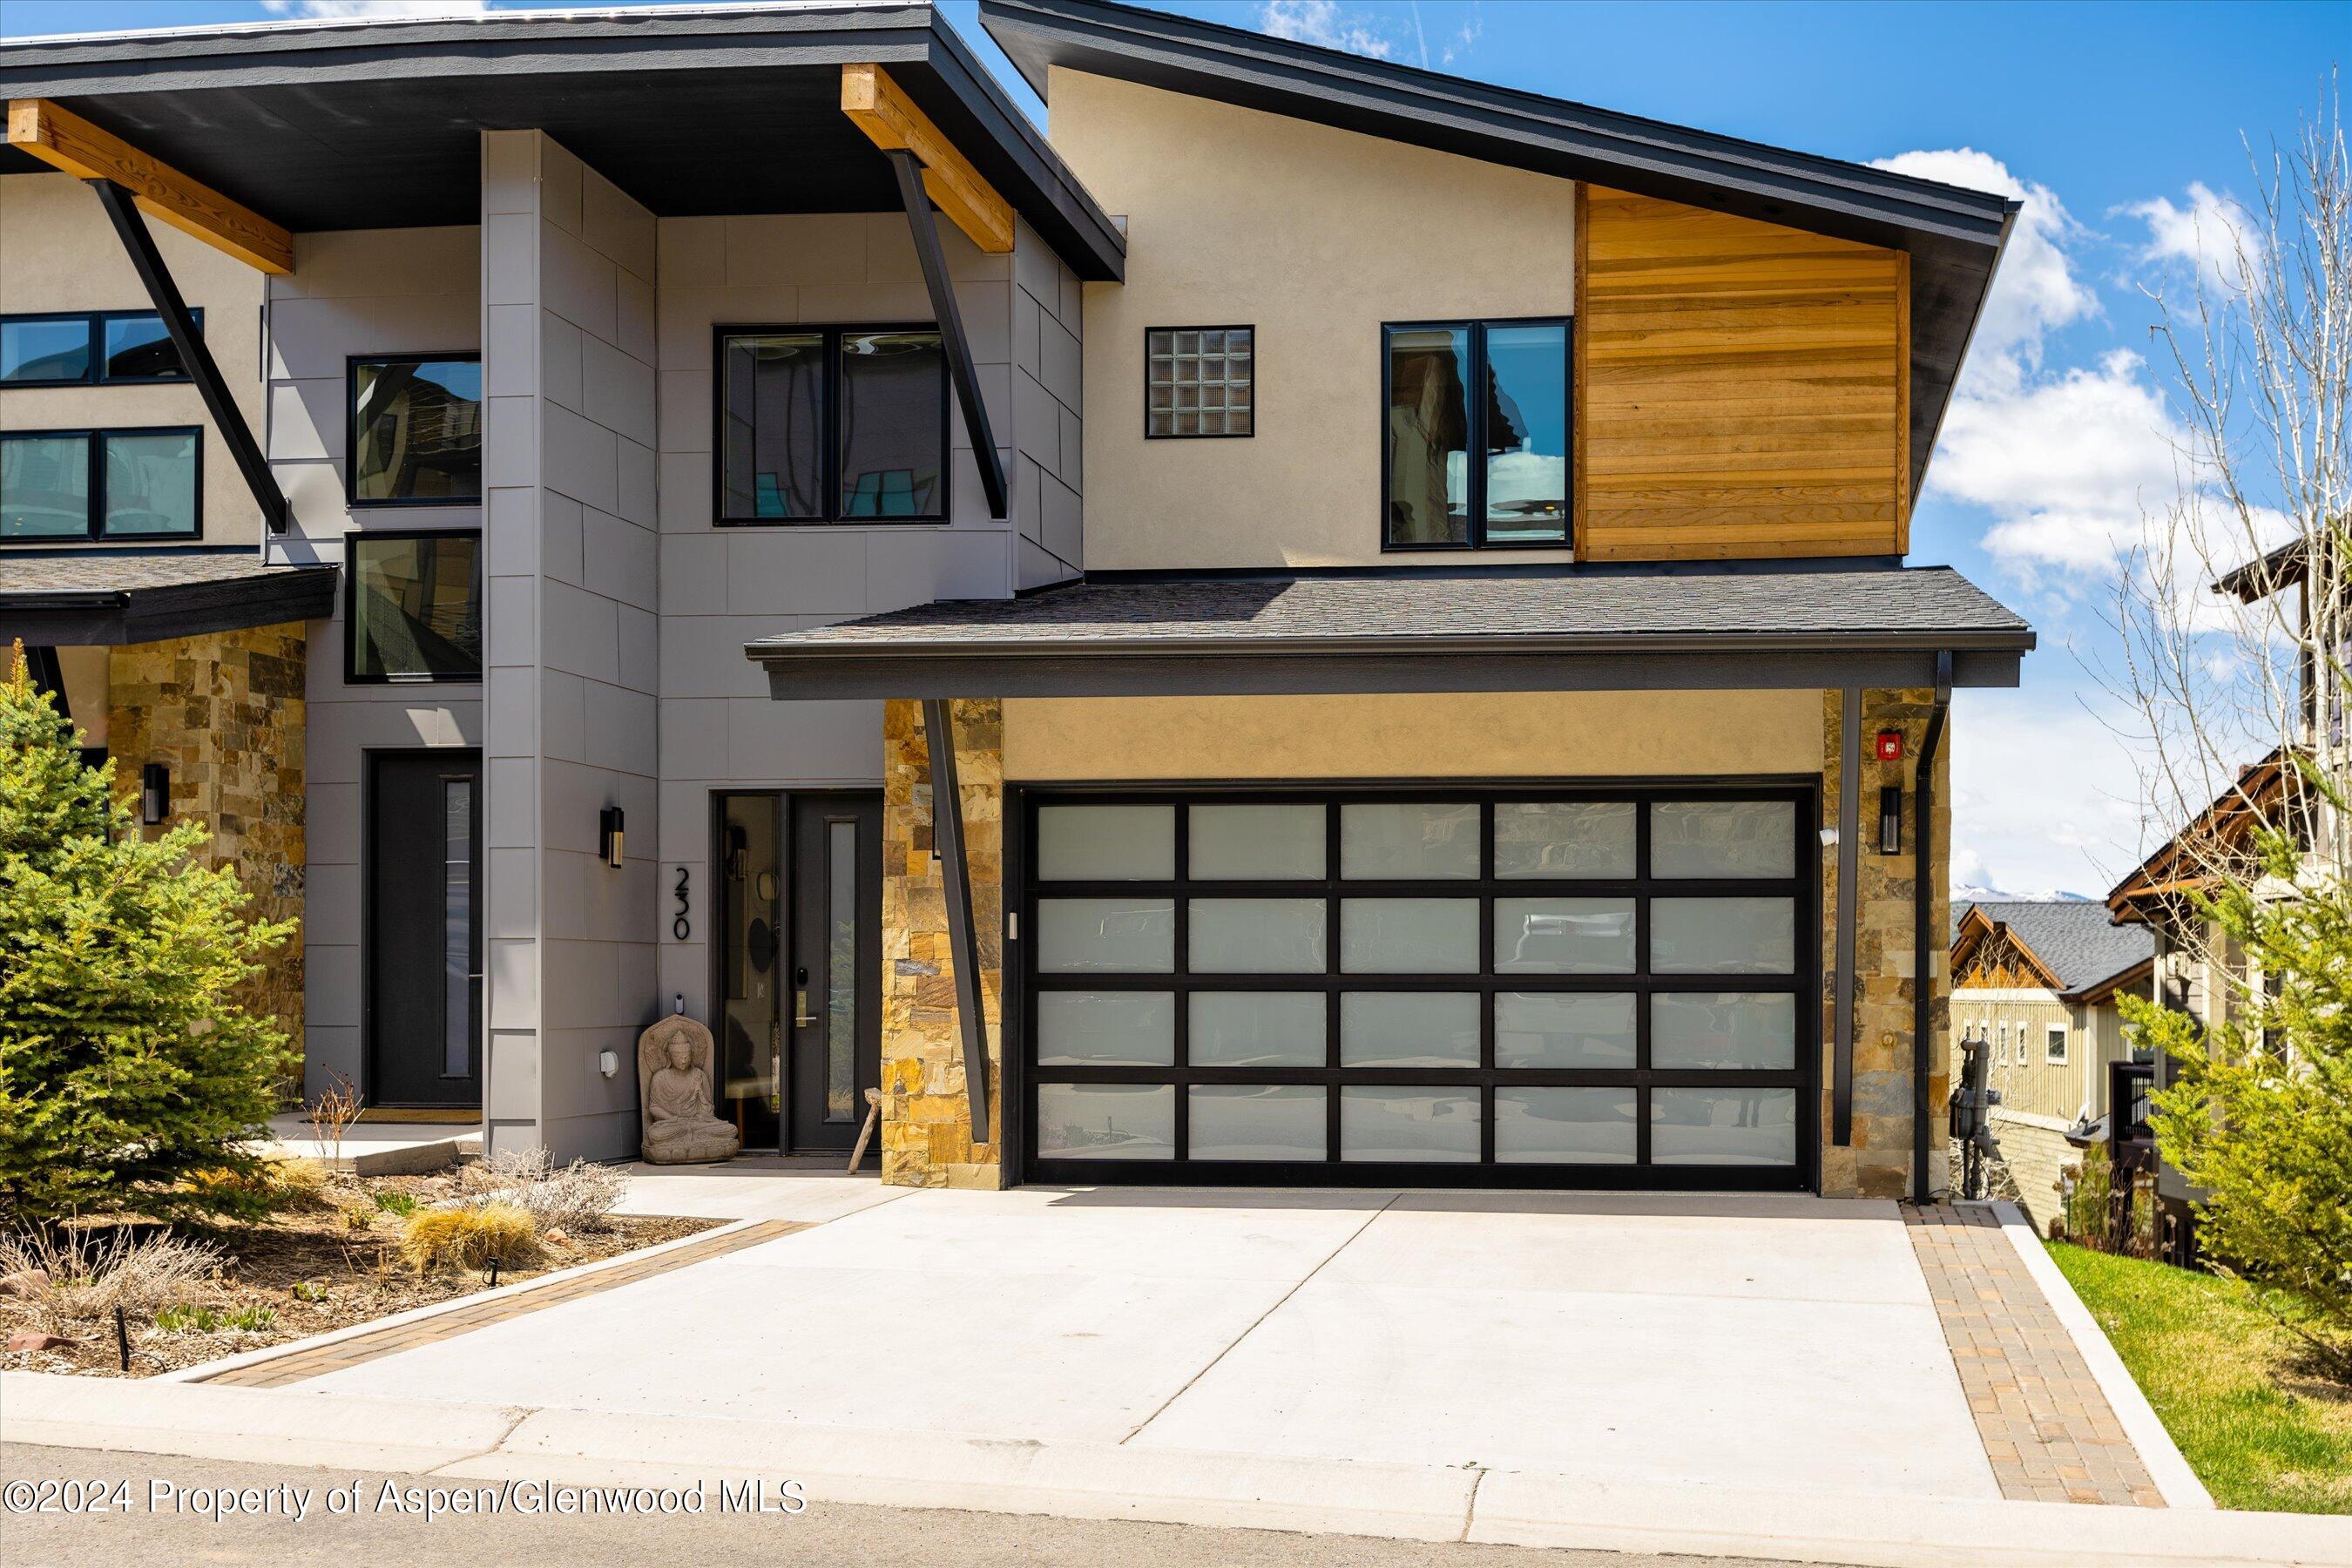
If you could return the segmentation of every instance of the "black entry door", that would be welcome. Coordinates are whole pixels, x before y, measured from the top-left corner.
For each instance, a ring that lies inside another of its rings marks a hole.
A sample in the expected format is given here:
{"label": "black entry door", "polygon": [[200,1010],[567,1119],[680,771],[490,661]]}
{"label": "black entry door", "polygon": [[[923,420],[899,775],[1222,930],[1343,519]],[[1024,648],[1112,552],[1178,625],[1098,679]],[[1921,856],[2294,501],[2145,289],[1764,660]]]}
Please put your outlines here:
{"label": "black entry door", "polygon": [[473,750],[373,753],[370,768],[367,816],[368,928],[365,984],[369,1102],[383,1106],[477,1108],[480,1099],[479,1050],[481,994],[479,757]]}

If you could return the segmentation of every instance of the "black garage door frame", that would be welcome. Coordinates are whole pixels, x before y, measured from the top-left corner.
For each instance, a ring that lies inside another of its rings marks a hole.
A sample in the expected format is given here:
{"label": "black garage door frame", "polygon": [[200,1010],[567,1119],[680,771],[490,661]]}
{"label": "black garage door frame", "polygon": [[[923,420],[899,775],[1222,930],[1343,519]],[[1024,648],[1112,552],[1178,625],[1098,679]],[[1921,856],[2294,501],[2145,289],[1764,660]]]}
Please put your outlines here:
{"label": "black garage door frame", "polygon": [[[1176,893],[1179,926],[1176,973],[1123,979],[1087,976],[1087,989],[1319,991],[1329,994],[1326,1063],[1318,1068],[1191,1068],[1182,1042],[1187,1007],[1179,1005],[1174,1068],[1039,1067],[1031,1061],[1039,986],[1035,942],[1009,940],[1002,1020],[1002,1152],[1013,1184],[1717,1191],[1817,1191],[1820,1162],[1822,1040],[1820,779],[1808,776],[1728,778],[1200,781],[1007,784],[1003,826],[1004,900],[1019,939],[1036,931],[1041,889],[1032,865],[1038,808],[1050,804],[1479,802],[1480,877],[1436,881],[1340,880],[1337,809],[1330,811],[1324,879],[1318,882],[1191,882],[1186,876],[1186,813],[1177,812]],[[1483,1091],[1482,1157],[1478,1162],[1263,1161],[1039,1158],[1033,1096],[1040,1082],[1175,1083],[1177,1150],[1184,1152],[1190,1083],[1332,1085],[1328,1114],[1339,1119],[1338,1084],[1474,1087]],[[1496,1069],[1493,1005],[1483,1005],[1478,1068],[1340,1068],[1338,992],[1347,990],[1633,992],[1644,1002],[1635,1009],[1639,1053],[1635,1068]],[[1650,896],[1788,896],[1795,900],[1796,959],[1792,975],[1653,973],[1648,970]],[[1493,897],[1635,895],[1637,973],[1497,977],[1492,964]],[[1650,994],[1657,991],[1789,990],[1795,995],[1796,1067],[1787,1070],[1650,1068]],[[1796,1088],[1796,1155],[1793,1165],[1649,1164],[1648,1088]],[[1596,1085],[1641,1088],[1638,1163],[1495,1163],[1491,1085],[1535,1087]],[[1794,802],[1794,877],[1790,879],[1650,878],[1650,802],[1660,801],[1781,800]],[[1493,806],[1501,801],[1633,801],[1638,832],[1635,879],[1556,881],[1493,876]],[[1295,897],[1312,892],[1327,899],[1327,967],[1324,975],[1191,974],[1184,970],[1184,900],[1191,897]],[[1426,975],[1339,973],[1339,900],[1344,896],[1477,897],[1481,901],[1481,973]],[[1055,896],[1134,896],[1136,882],[1056,882]]]}

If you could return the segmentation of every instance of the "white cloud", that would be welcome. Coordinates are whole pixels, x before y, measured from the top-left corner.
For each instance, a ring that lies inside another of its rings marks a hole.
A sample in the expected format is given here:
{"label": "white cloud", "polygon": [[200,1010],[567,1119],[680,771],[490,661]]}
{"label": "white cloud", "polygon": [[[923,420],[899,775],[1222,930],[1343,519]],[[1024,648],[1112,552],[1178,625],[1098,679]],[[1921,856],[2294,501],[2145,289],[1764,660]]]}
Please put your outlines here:
{"label": "white cloud", "polygon": [[2140,815],[2133,747],[2114,727],[2126,716],[2092,709],[2048,679],[2060,654],[2030,658],[2027,685],[2015,690],[1964,690],[1955,694],[1952,727],[1952,881],[2042,894],[2063,890],[2099,899],[2139,857],[2131,848],[2140,838]]}
{"label": "white cloud", "polygon": [[462,17],[484,15],[490,7],[488,0],[262,0],[262,8],[275,16],[305,19],[386,19],[404,17]]}
{"label": "white cloud", "polygon": [[1369,14],[1339,5],[1338,0],[1262,0],[1258,18],[1258,29],[1278,37],[1379,58],[1390,58],[1393,45],[1373,29]]}
{"label": "white cloud", "polygon": [[2116,209],[2120,215],[2139,218],[2148,228],[2148,242],[2138,251],[2138,260],[2149,264],[2183,263],[2202,272],[2208,281],[2234,289],[2240,284],[2240,247],[2251,261],[2261,256],[2261,239],[2247,213],[2232,196],[2216,193],[2200,182],[2193,182],[2187,187],[2185,205],[2161,196]]}

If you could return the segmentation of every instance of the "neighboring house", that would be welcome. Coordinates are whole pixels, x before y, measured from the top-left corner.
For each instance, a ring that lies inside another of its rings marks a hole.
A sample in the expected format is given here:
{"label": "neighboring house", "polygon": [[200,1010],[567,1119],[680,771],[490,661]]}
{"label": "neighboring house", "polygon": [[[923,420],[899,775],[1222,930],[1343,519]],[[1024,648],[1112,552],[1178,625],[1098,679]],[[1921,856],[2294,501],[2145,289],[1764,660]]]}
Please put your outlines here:
{"label": "neighboring house", "polygon": [[1960,911],[1950,952],[1952,1072],[1958,1073],[1962,1045],[1980,1041],[1988,1051],[1988,1082],[2002,1098],[1990,1115],[1996,1137],[2029,1213],[2043,1227],[2057,1214],[2059,1173],[2082,1158],[2066,1140],[2069,1131],[2107,1114],[2107,1066],[2132,1055],[2117,997],[2148,984],[2155,945],[2147,930],[2115,924],[2105,904],[2074,900],[1974,902]]}
{"label": "neighboring house", "polygon": [[2032,629],[1947,567],[1906,567],[1909,511],[2016,205],[2002,198],[1094,0],[982,0],[982,21],[1052,108],[1043,136],[930,8],[899,4],[330,23],[0,46],[0,92],[61,105],[229,203],[232,234],[284,232],[293,264],[268,279],[268,485],[291,503],[263,558],[341,571],[308,670],[309,1061],[385,1104],[480,1111],[492,1144],[611,1158],[636,1142],[635,1035],[678,1005],[718,1033],[713,1103],[757,1151],[845,1149],[876,1087],[887,1181],[1767,1187],[1892,1197],[1941,1187],[1949,690],[2014,684]]}

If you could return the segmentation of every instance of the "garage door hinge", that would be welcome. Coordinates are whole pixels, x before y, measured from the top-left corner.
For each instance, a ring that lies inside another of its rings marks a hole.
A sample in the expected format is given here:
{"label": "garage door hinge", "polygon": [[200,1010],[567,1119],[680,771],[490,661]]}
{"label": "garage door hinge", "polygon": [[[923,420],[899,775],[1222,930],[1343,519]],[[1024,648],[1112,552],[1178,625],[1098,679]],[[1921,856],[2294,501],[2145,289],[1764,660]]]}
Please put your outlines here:
{"label": "garage door hinge", "polygon": [[1006,914],[1006,940],[1011,941],[1018,941],[1018,910],[1008,910]]}

